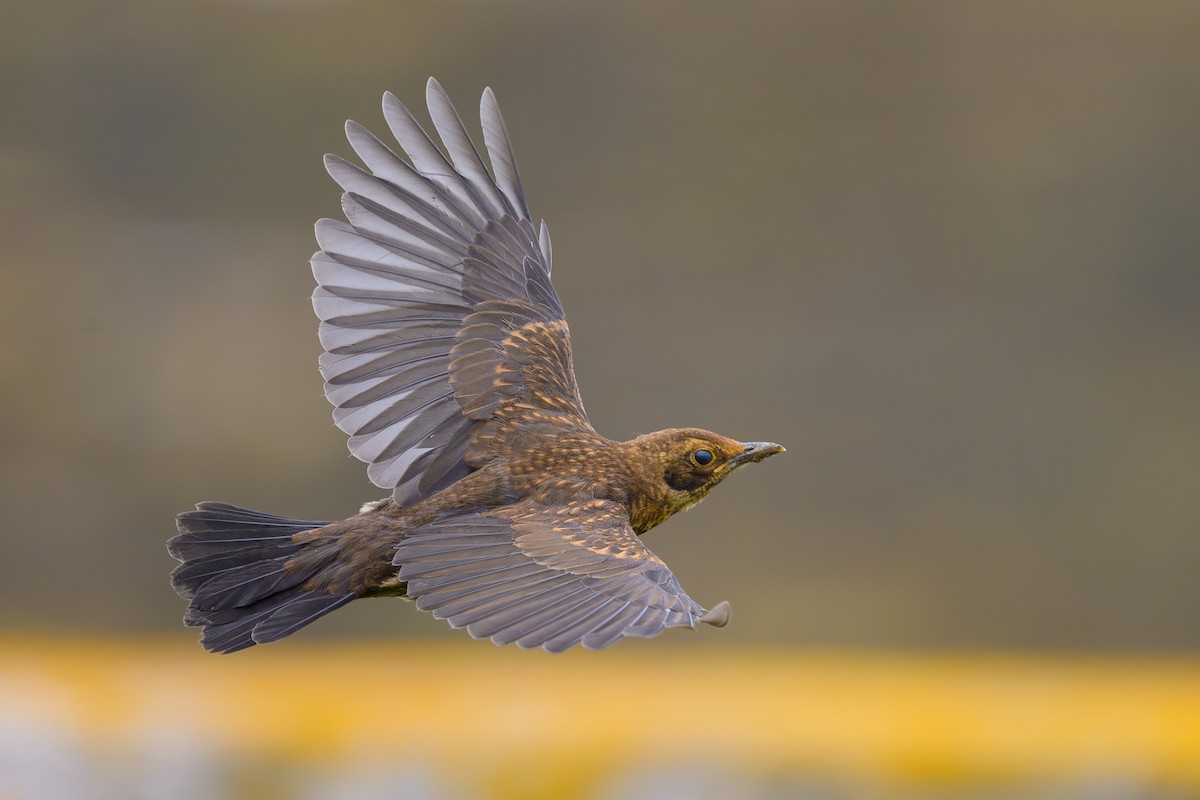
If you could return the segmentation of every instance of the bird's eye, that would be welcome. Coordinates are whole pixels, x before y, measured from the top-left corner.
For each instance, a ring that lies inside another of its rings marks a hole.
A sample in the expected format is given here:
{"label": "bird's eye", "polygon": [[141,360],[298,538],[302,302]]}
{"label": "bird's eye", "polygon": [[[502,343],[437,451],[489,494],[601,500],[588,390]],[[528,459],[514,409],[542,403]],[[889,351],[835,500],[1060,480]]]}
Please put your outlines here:
{"label": "bird's eye", "polygon": [[705,466],[709,465],[714,460],[714,456],[711,451],[704,449],[695,450],[691,455],[691,460],[698,465]]}

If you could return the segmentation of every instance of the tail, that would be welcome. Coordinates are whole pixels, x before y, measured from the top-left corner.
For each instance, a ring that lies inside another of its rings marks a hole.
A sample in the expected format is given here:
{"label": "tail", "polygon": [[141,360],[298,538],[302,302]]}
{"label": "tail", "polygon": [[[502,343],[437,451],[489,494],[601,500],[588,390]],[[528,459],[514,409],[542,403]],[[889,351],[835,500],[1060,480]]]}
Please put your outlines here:
{"label": "tail", "polygon": [[177,516],[178,535],[167,542],[170,554],[183,563],[171,573],[173,589],[191,603],[183,620],[187,626],[203,627],[201,643],[210,652],[230,653],[287,636],[359,596],[354,592],[331,593],[305,585],[337,556],[337,543],[309,537],[297,542],[295,534],[324,527],[329,523],[289,519],[257,512],[222,503],[206,502]]}

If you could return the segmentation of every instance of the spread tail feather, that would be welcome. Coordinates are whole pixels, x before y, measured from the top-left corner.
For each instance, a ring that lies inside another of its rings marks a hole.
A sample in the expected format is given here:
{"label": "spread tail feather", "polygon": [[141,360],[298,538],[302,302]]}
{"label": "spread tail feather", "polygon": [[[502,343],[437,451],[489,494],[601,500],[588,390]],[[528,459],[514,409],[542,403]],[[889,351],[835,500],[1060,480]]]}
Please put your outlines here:
{"label": "spread tail feather", "polygon": [[[181,563],[171,575],[172,587],[190,604],[184,619],[186,625],[203,628],[201,643],[210,652],[230,653],[287,636],[358,596],[353,592],[332,593],[305,587],[312,578],[337,555],[336,542],[313,538],[298,543],[295,534],[325,527],[326,522],[289,519],[215,502],[205,502],[177,516],[178,535],[168,541],[168,551]],[[327,554],[313,548],[329,549]]]}

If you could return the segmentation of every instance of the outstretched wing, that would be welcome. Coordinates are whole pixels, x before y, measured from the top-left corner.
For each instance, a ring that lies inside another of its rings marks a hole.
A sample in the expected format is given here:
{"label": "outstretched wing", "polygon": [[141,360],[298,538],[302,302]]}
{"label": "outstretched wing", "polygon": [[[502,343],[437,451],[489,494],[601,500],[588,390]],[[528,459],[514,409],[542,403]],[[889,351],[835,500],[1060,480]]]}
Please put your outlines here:
{"label": "outstretched wing", "polygon": [[468,473],[481,457],[466,454],[479,429],[506,406],[539,409],[559,416],[567,425],[590,429],[574,380],[569,335],[560,301],[550,281],[551,247],[545,224],[535,230],[524,196],[507,131],[491,90],[485,90],[480,106],[484,140],[495,177],[490,174],[441,86],[431,78],[427,87],[428,109],[448,155],[442,153],[403,105],[390,93],[383,98],[386,122],[408,158],[407,162],[359,125],[347,122],[346,135],[367,170],[332,155],[325,159],[330,174],[346,190],[341,202],[348,223],[321,219],[315,229],[321,249],[311,260],[318,287],[312,296],[325,352],[319,362],[336,424],[349,435],[350,452],[369,464],[368,476],[403,505],[423,499]]}
{"label": "outstretched wing", "polygon": [[728,621],[728,603],[721,603],[709,613],[687,596],[670,570],[634,535],[626,509],[611,501],[595,500],[553,509],[526,503],[441,520],[414,531],[400,543],[394,561],[416,604],[457,628],[466,627],[473,637],[558,652],[580,643],[591,650],[605,647],[625,636],[652,637],[668,627],[695,627],[699,621],[722,626]]}

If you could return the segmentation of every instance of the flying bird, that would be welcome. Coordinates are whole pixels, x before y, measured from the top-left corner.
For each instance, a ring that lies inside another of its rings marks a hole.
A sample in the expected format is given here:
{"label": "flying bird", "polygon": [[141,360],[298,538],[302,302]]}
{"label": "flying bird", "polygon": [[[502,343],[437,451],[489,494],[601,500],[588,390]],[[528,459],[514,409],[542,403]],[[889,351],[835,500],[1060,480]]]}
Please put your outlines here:
{"label": "flying bird", "polygon": [[668,567],[642,543],[641,534],[697,503],[732,471],[785,450],[775,443],[740,441],[697,428],[668,429],[623,442],[603,438],[590,424],[578,391],[563,306],[550,279],[552,255],[547,227],[533,225],[501,112],[490,88],[481,97],[481,123],[490,172],[443,88],[430,78],[425,99],[444,152],[390,92],[382,101],[386,122],[407,160],[361,126],[348,121],[345,134],[366,169],[331,155],[324,164],[341,188],[345,222],[323,219],[315,225],[319,248],[310,262],[318,285],[312,297],[324,352],[318,361],[337,426],[349,436],[350,453],[367,463],[370,481],[392,494],[342,521],[295,520],[210,501],[180,515],[168,551],[181,563],[172,574],[172,586],[189,604],[184,623],[203,629],[201,643],[209,651],[228,653],[279,640],[357,598],[401,596],[477,638],[558,652],[577,644],[597,650],[627,636],[652,637],[668,627],[724,626],[730,617],[727,601],[707,609],[690,599]]}

